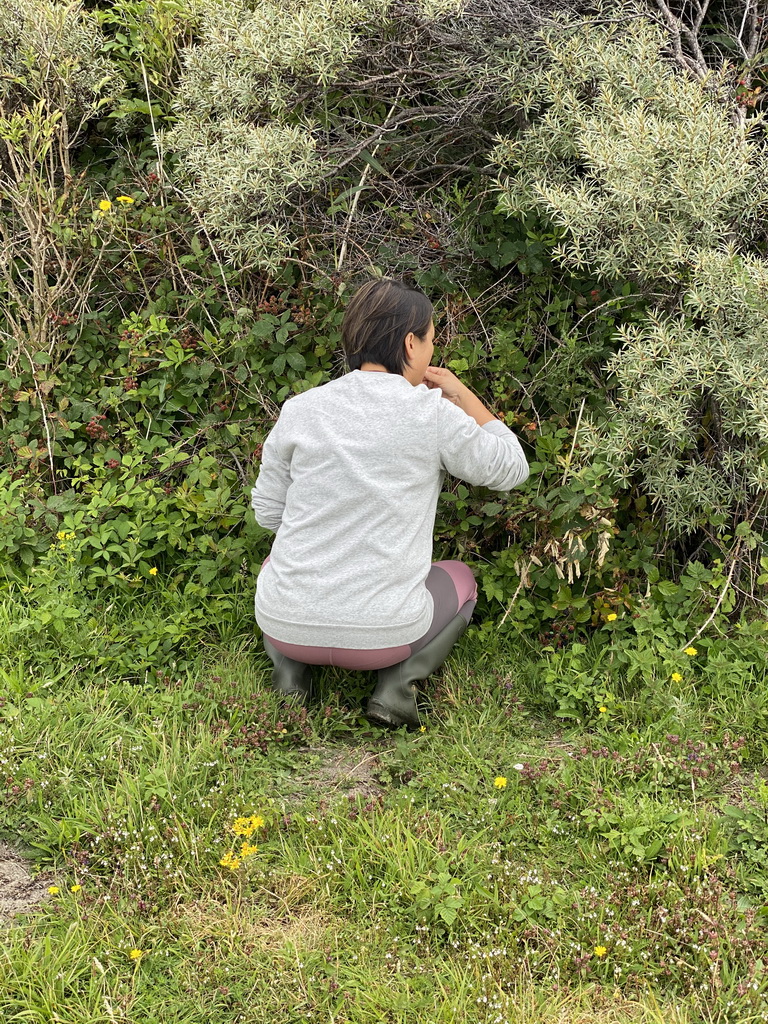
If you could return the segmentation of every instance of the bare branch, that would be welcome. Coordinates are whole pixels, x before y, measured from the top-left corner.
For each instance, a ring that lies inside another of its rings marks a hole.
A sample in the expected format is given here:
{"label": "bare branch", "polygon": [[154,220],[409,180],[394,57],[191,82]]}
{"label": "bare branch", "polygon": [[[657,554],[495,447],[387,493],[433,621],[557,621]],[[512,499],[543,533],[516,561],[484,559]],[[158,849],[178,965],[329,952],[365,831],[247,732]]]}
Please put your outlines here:
{"label": "bare branch", "polygon": [[[691,72],[700,80],[705,80],[709,75],[709,70],[698,40],[698,32],[705,16],[709,0],[704,0],[700,8],[699,16],[694,23],[695,29],[688,28],[679,16],[674,14],[666,0],[655,0],[656,6],[661,14],[668,31],[676,60],[687,71]],[[687,54],[682,47],[684,39],[691,52]]]}

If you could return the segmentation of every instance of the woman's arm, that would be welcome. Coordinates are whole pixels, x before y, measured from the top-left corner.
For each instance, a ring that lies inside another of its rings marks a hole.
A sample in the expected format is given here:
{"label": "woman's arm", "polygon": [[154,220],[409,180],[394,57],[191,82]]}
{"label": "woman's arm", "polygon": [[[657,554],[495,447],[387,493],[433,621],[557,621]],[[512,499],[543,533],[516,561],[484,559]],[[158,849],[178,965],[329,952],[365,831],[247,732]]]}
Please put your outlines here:
{"label": "woman's arm", "polygon": [[424,383],[431,388],[440,388],[447,402],[438,402],[438,442],[443,468],[453,475],[471,484],[485,486],[498,491],[507,491],[525,481],[530,473],[527,461],[517,438],[508,427],[488,410],[479,398],[450,371],[430,366],[425,373]]}
{"label": "woman's arm", "polygon": [[257,523],[264,528],[276,532],[281,525],[287,491],[291,482],[289,454],[281,443],[280,418],[263,444],[261,465],[259,475],[255,485],[251,492],[251,503]]}

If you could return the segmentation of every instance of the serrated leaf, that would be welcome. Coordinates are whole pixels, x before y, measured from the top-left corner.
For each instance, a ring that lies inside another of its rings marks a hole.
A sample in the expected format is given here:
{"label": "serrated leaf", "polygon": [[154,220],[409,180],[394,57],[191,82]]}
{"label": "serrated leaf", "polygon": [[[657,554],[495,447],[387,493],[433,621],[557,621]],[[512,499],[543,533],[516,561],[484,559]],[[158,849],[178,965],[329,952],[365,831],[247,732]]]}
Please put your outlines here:
{"label": "serrated leaf", "polygon": [[256,338],[265,338],[271,336],[274,332],[276,320],[268,315],[261,318],[254,323],[250,330],[251,335]]}

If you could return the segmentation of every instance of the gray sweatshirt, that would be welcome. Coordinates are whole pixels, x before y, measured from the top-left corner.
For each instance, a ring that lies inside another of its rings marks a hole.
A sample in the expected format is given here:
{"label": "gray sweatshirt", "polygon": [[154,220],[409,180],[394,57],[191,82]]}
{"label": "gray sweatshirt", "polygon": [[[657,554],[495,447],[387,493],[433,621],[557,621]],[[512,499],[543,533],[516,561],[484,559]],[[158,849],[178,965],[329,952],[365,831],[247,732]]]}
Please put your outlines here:
{"label": "gray sweatshirt", "polygon": [[424,582],[431,567],[435,511],[445,471],[471,484],[507,491],[524,481],[530,473],[518,439],[501,421],[480,425],[435,389],[411,385],[402,375],[358,370],[289,399],[264,444],[259,478],[251,494],[257,523],[276,532],[270,558],[258,577],[255,604],[256,621],[266,635],[291,644],[368,650],[409,644],[424,635],[432,623],[433,606]]}

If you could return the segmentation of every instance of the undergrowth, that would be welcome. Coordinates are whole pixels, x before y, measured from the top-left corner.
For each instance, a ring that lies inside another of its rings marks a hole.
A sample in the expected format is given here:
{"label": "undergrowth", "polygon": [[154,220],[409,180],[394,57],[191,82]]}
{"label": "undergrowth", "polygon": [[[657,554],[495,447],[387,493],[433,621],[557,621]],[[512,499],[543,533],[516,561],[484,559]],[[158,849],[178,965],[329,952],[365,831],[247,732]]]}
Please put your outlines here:
{"label": "undergrowth", "polygon": [[[191,1021],[233,1021],[302,1020],[369,1021],[768,1021],[762,955],[765,944],[766,831],[764,645],[759,635],[696,647],[696,655],[672,653],[660,643],[646,673],[632,675],[610,651],[610,636],[543,652],[526,639],[473,627],[444,669],[424,688],[424,729],[411,734],[378,732],[361,718],[359,709],[373,676],[320,669],[318,703],[306,712],[281,708],[269,691],[266,657],[244,628],[228,649],[212,641],[191,651],[183,671],[147,670],[139,679],[67,656],[42,658],[43,648],[4,660],[7,683],[0,701],[0,829],[51,881],[46,904],[9,925],[0,957],[0,1000],[7,1022]],[[585,687],[562,714],[576,671]],[[9,604],[2,625],[7,639],[13,634]]]}

